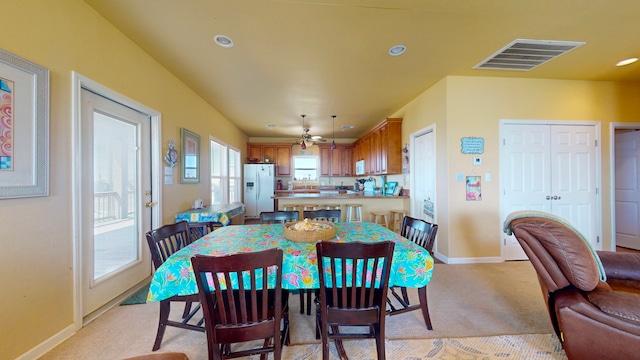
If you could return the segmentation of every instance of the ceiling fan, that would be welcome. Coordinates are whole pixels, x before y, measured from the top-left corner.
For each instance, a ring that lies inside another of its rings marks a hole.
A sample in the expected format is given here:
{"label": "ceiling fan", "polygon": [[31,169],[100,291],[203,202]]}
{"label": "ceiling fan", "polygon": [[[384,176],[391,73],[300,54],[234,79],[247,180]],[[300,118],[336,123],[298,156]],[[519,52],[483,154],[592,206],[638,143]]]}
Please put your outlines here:
{"label": "ceiling fan", "polygon": [[307,146],[311,146],[312,145],[316,142],[325,142],[327,141],[320,136],[313,136],[309,134],[309,128],[305,128],[304,124],[304,120],[306,116],[305,114],[301,115],[302,119],[303,131],[301,138],[298,142],[301,146],[302,149],[306,149]]}

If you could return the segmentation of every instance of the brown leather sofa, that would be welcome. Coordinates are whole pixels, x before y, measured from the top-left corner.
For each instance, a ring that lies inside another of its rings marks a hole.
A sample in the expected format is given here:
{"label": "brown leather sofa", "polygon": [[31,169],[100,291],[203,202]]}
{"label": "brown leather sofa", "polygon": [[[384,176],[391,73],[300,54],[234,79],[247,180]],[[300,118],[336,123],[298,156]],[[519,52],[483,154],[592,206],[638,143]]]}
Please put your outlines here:
{"label": "brown leather sofa", "polygon": [[515,235],[536,270],[552,323],[569,359],[640,359],[640,254],[608,252],[595,252],[575,229],[563,219],[546,213],[529,211],[512,213],[505,222],[504,231]]}

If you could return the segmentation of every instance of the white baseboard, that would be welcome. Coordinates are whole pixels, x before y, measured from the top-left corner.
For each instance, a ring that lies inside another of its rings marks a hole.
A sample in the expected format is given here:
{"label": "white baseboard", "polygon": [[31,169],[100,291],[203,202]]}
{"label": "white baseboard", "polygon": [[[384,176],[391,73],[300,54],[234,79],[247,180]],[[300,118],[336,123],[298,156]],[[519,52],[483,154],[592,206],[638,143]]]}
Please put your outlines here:
{"label": "white baseboard", "polygon": [[494,263],[505,262],[501,257],[481,257],[459,258],[449,258],[439,253],[435,253],[434,256],[439,260],[446,264],[461,264],[484,263]]}
{"label": "white baseboard", "polygon": [[77,332],[76,326],[75,324],[71,324],[56,334],[31,349],[17,358],[15,360],[33,360],[37,359],[46,353],[66,340]]}

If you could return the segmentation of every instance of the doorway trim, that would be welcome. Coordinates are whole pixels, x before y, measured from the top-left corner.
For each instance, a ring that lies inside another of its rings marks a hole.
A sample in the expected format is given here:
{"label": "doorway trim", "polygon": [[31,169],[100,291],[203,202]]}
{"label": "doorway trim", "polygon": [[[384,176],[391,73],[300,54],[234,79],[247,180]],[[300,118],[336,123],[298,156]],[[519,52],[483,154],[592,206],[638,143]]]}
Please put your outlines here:
{"label": "doorway trim", "polygon": [[609,251],[616,251],[616,220],[615,203],[616,199],[615,192],[615,183],[616,179],[615,174],[615,130],[620,129],[640,129],[640,122],[627,123],[617,122],[612,122],[610,125],[610,139],[609,143],[610,147],[609,151],[610,159],[610,211],[611,241],[611,247]]}
{"label": "doorway trim", "polygon": [[[434,137],[434,156],[436,163],[436,172],[437,170],[437,147],[436,126],[437,125],[433,124],[429,126],[421,129],[414,132],[409,135],[410,141],[409,150],[409,182],[411,187],[413,187],[415,183],[415,158],[416,160],[415,151],[415,139],[418,137],[426,134],[432,132]],[[410,215],[415,218],[420,209],[416,209],[414,204],[415,203],[411,202],[410,207]],[[437,204],[437,191],[438,187],[437,180],[437,174],[438,173],[434,174],[435,186],[435,190],[433,202]],[[434,212],[434,222],[438,223],[437,222],[437,211]],[[402,176],[406,178],[406,173]]]}
{"label": "doorway trim", "polygon": [[[138,102],[76,72],[72,70],[72,130],[71,143],[72,151],[72,243],[73,285],[74,331],[80,330],[83,326],[82,305],[82,251],[80,237],[82,233],[80,188],[81,184],[80,144],[81,128],[81,90],[86,89],[104,97],[146,114],[150,117],[151,145],[151,176],[152,192],[151,201],[156,203],[155,209],[152,213],[151,224],[152,228],[156,228],[161,224],[162,214],[162,192],[161,173],[161,145],[161,113]],[[100,314],[117,304],[113,301],[104,308]],[[123,294],[124,298],[130,294]]]}

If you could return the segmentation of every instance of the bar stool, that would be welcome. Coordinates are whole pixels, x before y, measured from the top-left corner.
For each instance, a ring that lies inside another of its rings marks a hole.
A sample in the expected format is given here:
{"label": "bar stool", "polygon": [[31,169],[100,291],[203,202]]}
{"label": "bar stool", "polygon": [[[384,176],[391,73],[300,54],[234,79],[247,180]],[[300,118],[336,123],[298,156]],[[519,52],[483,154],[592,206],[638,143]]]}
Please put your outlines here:
{"label": "bar stool", "polygon": [[345,204],[346,212],[345,222],[362,222],[362,204],[354,203],[347,203],[349,204]]}
{"label": "bar stool", "polygon": [[[388,216],[387,218],[388,213],[383,211],[375,211],[371,212],[372,217],[372,221],[370,222],[374,223],[379,224],[387,228],[389,227],[388,222]],[[380,220],[384,221],[381,223],[377,222]]]}
{"label": "bar stool", "polygon": [[401,229],[402,225],[403,218],[407,215],[406,214],[404,210],[390,210],[390,212],[391,230],[399,233]]}

